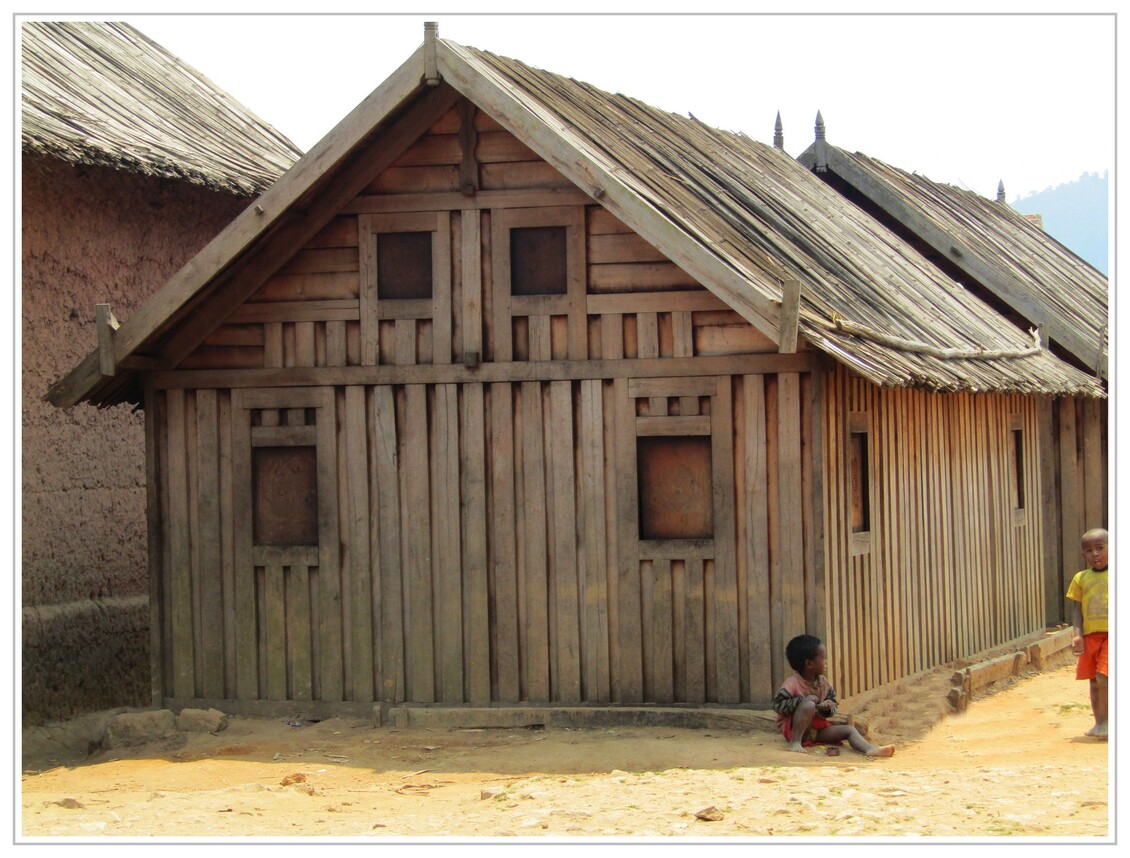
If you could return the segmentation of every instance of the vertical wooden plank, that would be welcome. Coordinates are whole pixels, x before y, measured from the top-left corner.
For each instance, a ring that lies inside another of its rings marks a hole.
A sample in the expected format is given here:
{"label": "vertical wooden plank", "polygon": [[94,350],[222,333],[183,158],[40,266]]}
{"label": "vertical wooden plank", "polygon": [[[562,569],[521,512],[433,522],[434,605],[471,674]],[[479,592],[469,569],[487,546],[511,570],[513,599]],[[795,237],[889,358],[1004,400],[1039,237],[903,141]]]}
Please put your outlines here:
{"label": "vertical wooden plank", "polygon": [[266,665],[266,698],[270,700],[285,700],[287,696],[287,650],[285,608],[285,589],[284,568],[276,565],[267,565],[264,570],[263,595],[265,610],[263,620],[263,631],[265,642],[263,650]]}
{"label": "vertical wooden plank", "polygon": [[[622,701],[621,680],[620,578],[621,574],[620,545],[622,538],[619,521],[619,502],[621,474],[625,466],[620,454],[619,427],[619,397],[627,395],[626,385],[617,385],[614,381],[600,382],[603,419],[603,440],[607,458],[604,466],[607,591],[609,657],[608,663],[610,701]],[[618,313],[601,316],[600,326],[601,356],[605,360],[623,357],[623,318]]]}
{"label": "vertical wooden plank", "polygon": [[321,700],[339,701],[344,699],[342,586],[339,541],[337,426],[335,396],[331,389],[325,389],[321,403],[316,410],[318,510],[319,544],[318,593],[320,615],[319,635],[320,677],[319,690]]}
{"label": "vertical wooden plank", "polygon": [[345,391],[345,449],[344,453],[347,506],[345,512],[349,542],[348,552],[351,658],[352,700],[363,701],[374,700],[374,687],[372,593],[372,572],[370,560],[369,523],[370,519],[365,388],[358,386],[346,386]]}
{"label": "vertical wooden plank", "polygon": [[570,360],[586,360],[588,356],[587,310],[586,299],[587,271],[586,210],[584,206],[576,206],[572,208],[566,230],[567,293],[569,297],[568,324],[568,355]]}
{"label": "vertical wooden plank", "polygon": [[1106,459],[1102,436],[1103,422],[1101,401],[1088,398],[1083,400],[1083,483],[1084,531],[1099,527],[1106,527],[1106,494],[1104,482]]}
{"label": "vertical wooden plank", "polygon": [[606,703],[610,699],[607,566],[606,547],[607,537],[605,516],[606,512],[603,397],[601,380],[583,380],[581,384],[581,518],[583,577],[581,638],[583,699],[591,703]]}
{"label": "vertical wooden plank", "polygon": [[189,536],[187,450],[185,415],[185,391],[169,390],[167,395],[169,470],[169,529],[171,586],[169,597],[172,638],[172,693],[174,697],[191,698],[195,693],[191,568]]}
{"label": "vertical wooden plank", "polygon": [[505,362],[513,359],[513,333],[511,313],[511,287],[510,232],[503,218],[494,216],[491,225],[491,260],[492,282],[491,300],[493,307],[492,312],[493,360],[497,362]]}
{"label": "vertical wooden plank", "polygon": [[278,368],[284,366],[283,326],[281,322],[269,322],[264,324],[264,368]]}
{"label": "vertical wooden plank", "polygon": [[619,567],[618,590],[619,655],[620,703],[634,703],[643,702],[643,680],[640,581],[636,431],[636,401],[628,394],[628,379],[617,378],[613,384],[616,412],[616,467],[617,471],[616,508],[617,545]]}
{"label": "vertical wooden plank", "polygon": [[437,224],[432,243],[433,287],[433,317],[432,336],[433,342],[432,359],[434,364],[450,364],[453,350],[452,325],[452,246],[450,214],[446,211],[437,214]]}
{"label": "vertical wooden plank", "polygon": [[145,432],[146,514],[149,581],[150,702],[155,707],[162,707],[165,690],[163,664],[165,649],[161,632],[164,616],[170,607],[164,601],[162,581],[165,547],[163,533],[164,508],[162,502],[164,488],[160,463],[160,445],[166,431],[159,413],[164,411],[161,400],[164,394],[157,391],[147,379],[143,388]]}
{"label": "vertical wooden plank", "polygon": [[649,699],[657,703],[674,703],[673,603],[672,572],[670,558],[655,559],[652,565],[651,607],[652,623],[650,628],[651,648],[651,673],[653,682]]}
{"label": "vertical wooden plank", "polygon": [[[715,637],[715,699],[721,703],[736,703],[740,701],[738,593],[736,562],[735,508],[732,385],[730,377],[724,376],[717,381],[717,391],[711,402],[711,415],[715,544],[713,601]],[[798,425],[794,424],[792,433],[797,445],[797,459],[794,474],[800,474]],[[802,546],[797,545],[797,556],[803,557]],[[799,421],[799,401],[794,417]],[[802,569],[800,575],[793,585],[804,579]],[[800,528],[799,511],[796,527]],[[793,491],[799,488],[794,482]]]}
{"label": "vertical wooden plank", "polygon": [[706,699],[706,651],[705,590],[703,560],[698,557],[690,557],[685,561],[685,636],[682,643],[685,654],[686,676],[686,692],[685,701],[690,704],[703,704]]}
{"label": "vertical wooden plank", "polygon": [[395,321],[394,336],[394,360],[397,365],[411,365],[417,363],[417,348],[416,344],[417,332],[417,324],[415,320],[409,319],[399,319]]}
{"label": "vertical wooden plank", "polygon": [[546,439],[550,448],[553,488],[550,498],[553,541],[553,568],[555,600],[555,615],[553,625],[556,631],[554,653],[558,700],[565,703],[581,702],[581,680],[580,611],[578,572],[575,456],[572,381],[556,381],[550,383],[550,407],[549,422],[553,429]]}
{"label": "vertical wooden plank", "polygon": [[525,645],[523,649],[528,699],[537,703],[550,700],[549,669],[548,563],[545,441],[543,434],[543,410],[541,382],[524,382],[521,386],[523,477],[524,500],[521,517],[525,549],[524,567],[521,571],[525,586]]}
{"label": "vertical wooden plank", "polygon": [[370,469],[375,481],[377,525],[379,535],[380,597],[379,608],[380,626],[379,699],[388,702],[405,701],[405,658],[404,597],[402,585],[401,541],[402,537],[397,425],[393,392],[389,385],[373,387],[372,396],[373,442]]}
{"label": "vertical wooden plank", "polygon": [[439,702],[453,704],[464,703],[463,643],[464,625],[462,591],[459,450],[459,412],[457,384],[442,384],[435,387],[435,405],[432,420],[432,444],[433,486],[432,494],[433,524],[432,576],[435,599],[435,616],[434,620]]}
{"label": "vertical wooden plank", "polygon": [[464,649],[467,702],[477,706],[490,702],[490,633],[487,538],[486,449],[485,435],[486,421],[483,386],[479,384],[466,384],[463,389],[460,471],[461,481],[460,500],[460,520],[462,524]]}
{"label": "vertical wooden plank", "polygon": [[1070,618],[1065,595],[1071,580],[1081,563],[1080,554],[1081,535],[1085,531],[1081,524],[1084,519],[1081,486],[1082,482],[1077,453],[1078,440],[1077,435],[1076,404],[1074,398],[1064,398],[1058,400],[1059,447],[1060,523],[1061,555],[1063,559],[1058,590],[1061,610],[1066,618]]}
{"label": "vertical wooden plank", "polygon": [[552,359],[551,317],[544,315],[528,316],[528,336],[529,340],[528,359],[532,361],[548,361]]}
{"label": "vertical wooden plank", "polygon": [[359,282],[359,300],[361,355],[361,365],[375,365],[379,363],[379,326],[377,280],[377,244],[372,215],[363,213],[358,216]]}
{"label": "vertical wooden plank", "polygon": [[201,597],[200,627],[202,644],[201,661],[201,691],[205,698],[219,699],[224,696],[224,676],[223,647],[224,643],[219,470],[219,440],[217,395],[215,390],[198,390],[196,414],[197,459],[198,557]]}
{"label": "vertical wooden plank", "polygon": [[754,701],[764,701],[775,693],[772,676],[772,664],[777,654],[772,651],[770,636],[770,614],[771,594],[769,586],[768,524],[765,407],[763,377],[759,375],[746,375],[743,380],[744,452],[744,480],[747,514],[742,522],[745,532],[743,541],[747,573],[747,620],[750,694]]}
{"label": "vertical wooden plank", "polygon": [[288,671],[288,692],[291,699],[304,701],[313,699],[311,620],[311,604],[308,567],[302,564],[289,566],[285,570],[285,634],[288,651],[287,667]]}
{"label": "vertical wooden plank", "polygon": [[803,540],[803,499],[799,476],[802,472],[800,434],[799,376],[794,373],[783,373],[778,376],[778,417],[777,448],[779,480],[777,486],[778,497],[784,636],[785,641],[805,631],[805,612],[803,585],[805,578]]}
{"label": "vertical wooden plank", "polygon": [[316,356],[314,323],[309,321],[295,322],[295,366],[302,367],[313,367],[316,363]]}
{"label": "vertical wooden plank", "polygon": [[802,455],[805,468],[804,519],[804,531],[806,574],[806,621],[817,630],[817,636],[827,636],[827,583],[826,576],[824,499],[827,491],[825,479],[826,469],[823,413],[824,409],[825,385],[823,372],[815,372],[806,376],[808,396],[802,439]]}
{"label": "vertical wooden plank", "polygon": [[236,389],[232,394],[232,417],[233,527],[235,606],[236,693],[239,700],[249,700],[258,698],[257,617],[254,563],[252,553],[251,441],[250,436],[251,412],[243,403],[243,391]]}
{"label": "vertical wooden plank", "polygon": [[431,537],[431,512],[429,474],[428,428],[426,387],[422,385],[406,385],[405,437],[401,439],[400,457],[402,465],[401,495],[405,504],[400,514],[404,529],[405,597],[407,603],[405,636],[407,668],[406,687],[407,699],[414,702],[435,702]]}
{"label": "vertical wooden plank", "polygon": [[463,363],[468,366],[478,366],[483,356],[483,288],[481,242],[481,217],[478,209],[464,209],[461,218],[461,249],[462,307]]}
{"label": "vertical wooden plank", "polygon": [[[642,359],[659,357],[659,342],[657,313],[637,313],[636,318],[638,357]],[[649,416],[664,416],[668,414],[667,397],[653,397],[648,400]]]}
{"label": "vertical wooden plank", "polygon": [[[677,311],[671,313],[673,334],[673,353],[676,358],[694,356],[693,324],[693,314],[689,311]],[[699,411],[698,398],[693,396],[685,396],[680,398],[680,414],[684,416],[697,415]]]}
{"label": "vertical wooden plank", "polygon": [[490,566],[494,617],[493,655],[497,680],[496,699],[501,702],[518,702],[520,698],[520,675],[516,538],[514,409],[511,383],[493,383],[490,388],[491,408],[491,562]]}
{"label": "vertical wooden plank", "polygon": [[326,321],[326,365],[332,367],[339,367],[347,365],[346,321]]}

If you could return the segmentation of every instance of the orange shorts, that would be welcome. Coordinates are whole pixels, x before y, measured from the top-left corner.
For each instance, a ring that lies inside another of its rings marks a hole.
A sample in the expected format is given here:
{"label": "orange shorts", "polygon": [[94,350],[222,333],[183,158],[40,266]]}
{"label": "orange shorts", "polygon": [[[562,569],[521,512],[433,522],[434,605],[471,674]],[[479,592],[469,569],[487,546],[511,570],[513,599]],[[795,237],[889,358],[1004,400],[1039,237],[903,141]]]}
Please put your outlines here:
{"label": "orange shorts", "polygon": [[1108,659],[1108,632],[1094,632],[1084,636],[1084,652],[1078,656],[1076,679],[1093,679],[1097,673],[1109,678]]}

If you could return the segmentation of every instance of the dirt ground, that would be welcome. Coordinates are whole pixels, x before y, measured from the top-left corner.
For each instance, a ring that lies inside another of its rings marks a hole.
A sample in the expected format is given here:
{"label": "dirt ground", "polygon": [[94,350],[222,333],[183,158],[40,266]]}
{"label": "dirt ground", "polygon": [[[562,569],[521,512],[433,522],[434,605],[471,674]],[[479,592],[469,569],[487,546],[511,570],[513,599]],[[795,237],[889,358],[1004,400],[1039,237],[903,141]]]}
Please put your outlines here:
{"label": "dirt ground", "polygon": [[872,739],[898,746],[891,759],[868,759],[845,747],[834,757],[818,747],[803,755],[789,752],[773,732],[658,728],[397,730],[339,718],[295,728],[281,720],[236,718],[217,735],[196,733],[178,748],[150,747],[67,756],[60,727],[24,730],[21,839],[78,838],[90,843],[112,838],[344,838],[348,839],[533,838],[546,842],[581,838],[764,839],[773,837],[1092,838],[1101,843],[1112,834],[1107,775],[1112,744],[1084,737],[1092,722],[1085,687],[1068,665],[1020,678],[974,701],[965,713],[942,716],[949,673],[941,670],[855,711],[869,724]]}

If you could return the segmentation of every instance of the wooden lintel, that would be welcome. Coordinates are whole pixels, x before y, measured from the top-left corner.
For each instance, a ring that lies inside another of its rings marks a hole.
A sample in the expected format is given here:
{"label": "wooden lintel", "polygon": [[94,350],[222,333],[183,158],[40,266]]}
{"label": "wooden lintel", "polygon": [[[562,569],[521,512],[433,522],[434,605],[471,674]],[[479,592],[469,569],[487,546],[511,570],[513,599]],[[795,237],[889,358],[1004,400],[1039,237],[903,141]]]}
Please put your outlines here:
{"label": "wooden lintel", "polygon": [[95,308],[99,362],[99,368],[101,376],[112,377],[116,372],[116,366],[114,336],[120,325],[110,308],[110,304],[97,304]]}
{"label": "wooden lintel", "polygon": [[799,307],[801,284],[799,280],[791,279],[783,281],[782,288],[782,304],[779,325],[780,334],[779,351],[784,354],[791,354],[796,352],[799,338]]}

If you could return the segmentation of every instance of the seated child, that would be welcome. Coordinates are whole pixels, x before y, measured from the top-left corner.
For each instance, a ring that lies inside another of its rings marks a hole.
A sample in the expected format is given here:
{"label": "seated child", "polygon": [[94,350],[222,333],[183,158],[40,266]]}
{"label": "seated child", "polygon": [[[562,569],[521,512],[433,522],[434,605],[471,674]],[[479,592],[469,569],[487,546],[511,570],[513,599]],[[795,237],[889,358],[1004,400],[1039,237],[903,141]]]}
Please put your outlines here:
{"label": "seated child", "polygon": [[789,751],[804,753],[804,747],[818,743],[837,743],[846,739],[851,747],[858,752],[875,757],[890,757],[895,753],[894,745],[876,746],[865,739],[853,725],[833,724],[827,719],[836,713],[838,706],[835,692],[824,675],[826,667],[826,649],[818,638],[808,634],[795,637],[786,646],[786,657],[795,673],[786,680],[773,699],[773,707],[777,714],[777,727],[789,742]]}

